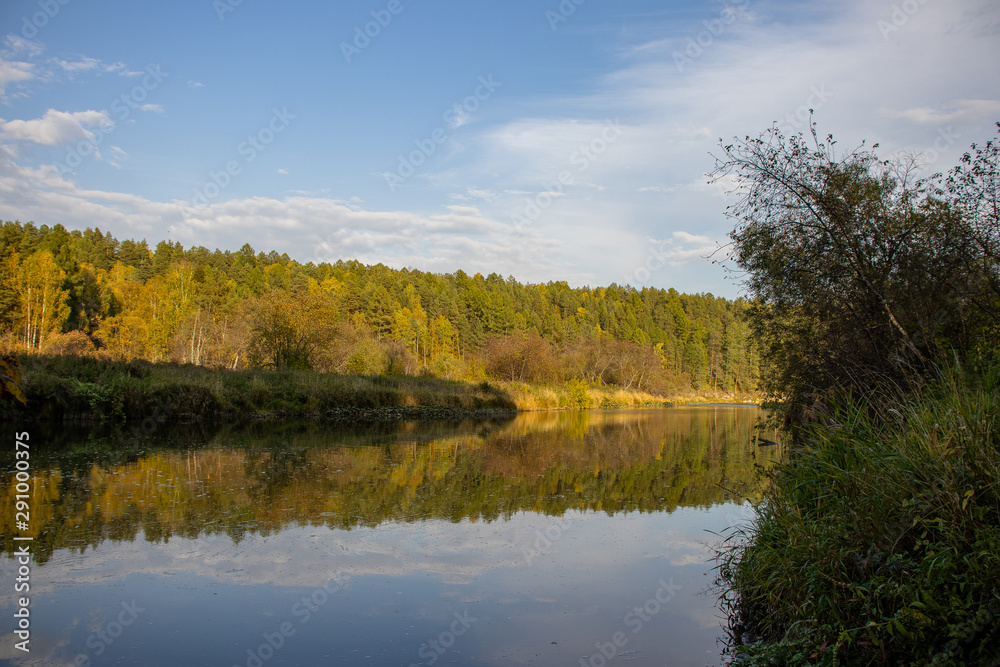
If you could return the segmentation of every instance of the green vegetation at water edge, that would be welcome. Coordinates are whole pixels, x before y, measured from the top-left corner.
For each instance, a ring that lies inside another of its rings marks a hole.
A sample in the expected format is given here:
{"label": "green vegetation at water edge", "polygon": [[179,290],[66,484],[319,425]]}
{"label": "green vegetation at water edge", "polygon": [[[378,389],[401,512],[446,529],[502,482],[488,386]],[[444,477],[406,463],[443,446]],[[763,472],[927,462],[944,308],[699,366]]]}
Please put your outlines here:
{"label": "green vegetation at water edge", "polygon": [[27,406],[15,402],[0,404],[0,416],[42,419],[86,419],[116,422],[152,419],[158,421],[192,418],[230,418],[260,416],[293,416],[324,415],[349,418],[356,415],[379,416],[431,416],[472,411],[497,411],[513,413],[517,406],[503,390],[486,382],[471,383],[424,377],[346,376],[297,370],[276,371],[207,369],[199,366],[111,361],[87,357],[30,355],[21,357]]}
{"label": "green vegetation at water edge", "polygon": [[865,400],[855,397],[836,403],[826,423],[807,428],[804,448],[776,472],[753,525],[731,535],[719,565],[733,636],[746,667],[777,665],[994,665],[1000,643],[1000,363],[977,371],[951,373],[919,395],[900,396],[894,407],[875,414]]}
{"label": "green vegetation at water edge", "polygon": [[[578,380],[543,385],[506,381],[463,382],[431,377],[389,376],[350,376],[303,370],[275,370],[249,369],[236,371],[166,363],[154,364],[142,361],[125,362],[89,357],[45,355],[20,355],[26,405],[14,400],[0,404],[0,418],[28,418],[38,420],[94,420],[108,422],[156,420],[324,416],[329,418],[373,420],[408,418],[447,418],[475,412],[506,412],[570,408],[577,409],[636,407],[661,407],[669,404],[667,398],[633,389],[593,386]],[[691,400],[690,394],[673,398]]]}

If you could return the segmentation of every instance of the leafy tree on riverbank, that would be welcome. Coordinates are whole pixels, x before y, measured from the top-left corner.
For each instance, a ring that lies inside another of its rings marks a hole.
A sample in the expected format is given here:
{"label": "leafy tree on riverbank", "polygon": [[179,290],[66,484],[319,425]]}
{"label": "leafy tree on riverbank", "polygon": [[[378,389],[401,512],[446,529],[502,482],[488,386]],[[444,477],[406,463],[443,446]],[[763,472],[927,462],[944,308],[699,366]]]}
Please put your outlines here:
{"label": "leafy tree on riverbank", "polygon": [[737,202],[726,209],[737,224],[731,235],[730,258],[745,274],[745,284],[755,304],[749,313],[755,339],[762,348],[763,388],[772,398],[787,402],[789,418],[798,422],[810,406],[836,388],[847,387],[868,392],[887,384],[916,388],[954,357],[994,349],[1000,318],[1000,232],[997,221],[998,149],[994,142],[968,156],[946,183],[939,175],[919,180],[913,159],[883,160],[864,146],[839,156],[832,136],[821,142],[813,126],[811,136],[784,136],[776,126],[759,136],[724,145],[713,177],[735,177]]}

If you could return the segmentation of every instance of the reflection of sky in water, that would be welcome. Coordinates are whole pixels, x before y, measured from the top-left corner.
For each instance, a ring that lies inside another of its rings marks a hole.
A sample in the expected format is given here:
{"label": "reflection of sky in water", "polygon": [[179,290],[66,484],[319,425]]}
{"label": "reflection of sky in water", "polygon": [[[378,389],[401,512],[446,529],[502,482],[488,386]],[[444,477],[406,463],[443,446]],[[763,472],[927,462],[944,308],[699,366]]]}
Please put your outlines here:
{"label": "reflection of sky in water", "polygon": [[[480,437],[466,427],[461,440],[441,438],[442,426],[422,444],[411,444],[412,430],[372,447],[346,445],[324,433],[273,434],[254,449],[235,448],[219,439],[197,456],[227,464],[208,473],[188,463],[195,456],[165,448],[127,460],[96,460],[81,467],[58,453],[35,459],[37,473],[64,480],[45,489],[51,505],[36,504],[55,540],[49,561],[31,568],[31,654],[17,652],[11,632],[0,637],[0,664],[33,665],[97,665],[504,665],[710,665],[719,663],[721,624],[711,587],[712,548],[725,528],[749,518],[749,506],[730,503],[719,489],[750,480],[754,453],[749,441],[755,414],[745,410],[704,408],[656,411],[528,415]],[[329,528],[330,517],[347,517],[364,512],[371,527]],[[507,519],[483,520],[496,498],[518,508]],[[10,620],[16,597],[10,585],[0,591],[0,613]],[[237,542],[217,527],[232,518],[249,526]],[[1,579],[12,583],[17,561],[0,558]],[[237,502],[223,507],[207,501],[206,490]],[[109,532],[114,524],[140,530],[136,538]],[[639,505],[652,512],[612,512],[610,508]],[[164,540],[142,531],[148,524],[171,538]],[[554,516],[534,512],[535,507],[557,508]],[[420,480],[409,495],[403,493],[409,480]],[[386,505],[397,498],[410,507]]]}
{"label": "reflection of sky in water", "polygon": [[[569,513],[563,518],[521,513],[508,521],[395,523],[351,531],[296,527],[268,537],[253,536],[238,545],[220,536],[153,544],[141,540],[123,544],[106,543],[82,556],[59,552],[47,565],[34,568],[31,657],[15,661],[25,665],[70,665],[79,653],[88,654],[93,664],[182,665],[256,665],[247,651],[263,644],[267,633],[279,647],[263,665],[401,665],[418,664],[499,665],[573,665],[598,652],[597,643],[618,654],[608,664],[653,665],[703,665],[718,662],[720,619],[709,587],[713,534],[747,514],[746,507],[727,504],[708,509],[681,508],[673,513],[629,514]],[[138,616],[114,638],[116,621],[134,601]],[[3,658],[16,658],[9,635],[3,648]],[[653,603],[662,582],[681,588],[660,591],[661,604]],[[612,638],[620,630],[627,641],[616,647]],[[319,606],[311,611],[301,601],[312,597]],[[286,621],[294,633],[279,635]],[[8,598],[4,615],[14,609]],[[603,664],[596,658],[582,664]]]}

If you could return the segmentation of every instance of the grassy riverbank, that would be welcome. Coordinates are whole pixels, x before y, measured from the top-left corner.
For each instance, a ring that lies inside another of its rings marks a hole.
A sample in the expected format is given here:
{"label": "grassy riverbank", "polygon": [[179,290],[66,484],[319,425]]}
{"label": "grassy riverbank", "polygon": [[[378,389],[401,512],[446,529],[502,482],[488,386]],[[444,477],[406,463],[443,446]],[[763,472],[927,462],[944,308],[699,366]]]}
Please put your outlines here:
{"label": "grassy riverbank", "polygon": [[[469,383],[426,377],[390,376],[347,376],[306,371],[216,370],[188,365],[118,362],[87,357],[33,355],[19,357],[28,408],[16,404],[0,405],[0,418],[23,417],[38,419],[119,421],[171,418],[243,418],[313,416],[375,418],[446,417],[479,413],[575,408],[653,407],[700,400],[695,396],[666,397],[613,387],[590,387],[578,381],[545,386],[508,382]],[[701,397],[715,402],[721,397]]]}
{"label": "grassy riverbank", "polygon": [[1000,634],[1000,367],[995,363],[977,371],[952,372],[917,396],[903,397],[881,412],[862,400],[844,400],[821,426],[808,428],[805,448],[777,472],[753,525],[730,537],[718,566],[735,642],[743,644],[741,665],[996,665]]}
{"label": "grassy riverbank", "polygon": [[333,375],[305,371],[213,370],[191,365],[155,364],[144,362],[117,362],[84,357],[60,356],[19,356],[27,407],[11,404],[0,407],[5,417],[18,416],[39,419],[70,419],[112,421],[173,418],[233,418],[326,415],[347,418],[358,415],[371,418],[376,410],[390,416],[448,416],[465,412],[515,412],[515,402],[501,389],[488,383],[471,384],[431,378]]}
{"label": "grassy riverbank", "polygon": [[638,390],[604,386],[596,387],[577,380],[555,385],[537,385],[525,383],[501,382],[495,383],[516,402],[519,410],[544,410],[570,408],[585,409],[659,407],[684,403],[751,403],[756,401],[752,395],[716,394],[680,394],[665,396],[652,394]]}

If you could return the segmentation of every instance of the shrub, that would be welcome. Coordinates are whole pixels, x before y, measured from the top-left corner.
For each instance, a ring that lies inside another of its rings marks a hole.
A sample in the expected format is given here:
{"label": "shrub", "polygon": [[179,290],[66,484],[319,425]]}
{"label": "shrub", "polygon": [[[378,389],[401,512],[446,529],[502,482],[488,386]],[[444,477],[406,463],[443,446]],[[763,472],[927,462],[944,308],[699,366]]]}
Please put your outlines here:
{"label": "shrub", "polygon": [[44,340],[40,350],[42,354],[59,355],[92,356],[96,353],[96,348],[92,340],[83,331],[74,330],[63,334],[57,333],[49,334]]}

